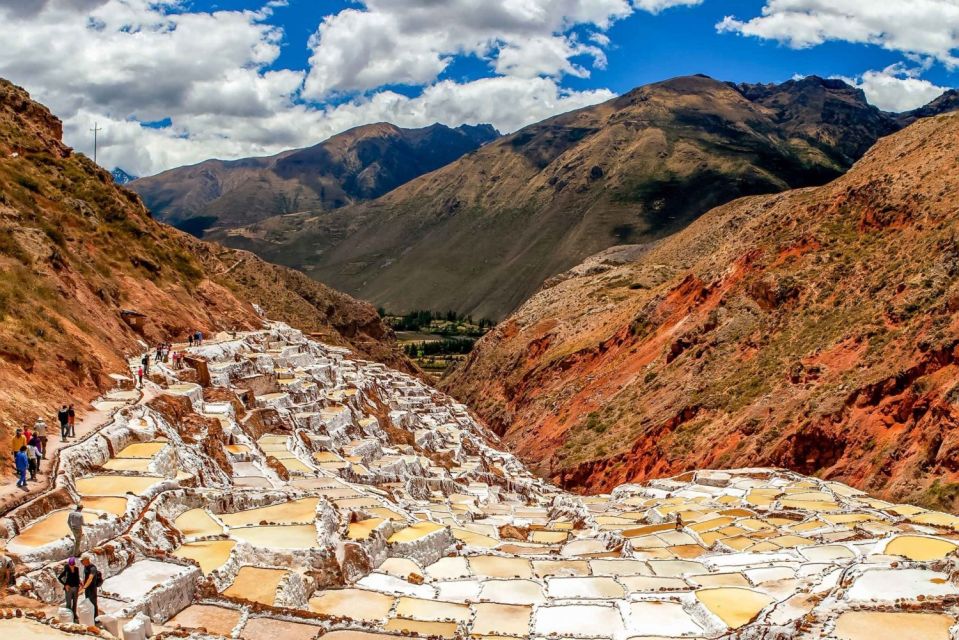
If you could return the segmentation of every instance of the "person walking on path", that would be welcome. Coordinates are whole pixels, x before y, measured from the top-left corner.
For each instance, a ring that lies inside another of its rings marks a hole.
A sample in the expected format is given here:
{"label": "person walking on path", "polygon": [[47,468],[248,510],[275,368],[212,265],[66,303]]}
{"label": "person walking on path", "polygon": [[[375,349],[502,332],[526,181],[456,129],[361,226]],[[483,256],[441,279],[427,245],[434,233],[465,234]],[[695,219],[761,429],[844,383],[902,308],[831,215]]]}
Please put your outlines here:
{"label": "person walking on path", "polygon": [[137,374],[139,388],[143,386],[143,382],[144,370],[142,366],[141,365],[138,369]]}
{"label": "person walking on path", "polygon": [[84,590],[85,597],[90,601],[94,608],[94,621],[99,615],[97,596],[97,591],[103,582],[102,574],[96,566],[92,564],[91,558],[89,554],[85,554],[82,559],[82,563],[84,568],[84,581],[82,586]]}
{"label": "person walking on path", "polygon": [[74,407],[72,404],[70,404],[67,411],[68,418],[69,436],[75,439],[75,419],[76,417]]}
{"label": "person walking on path", "polygon": [[141,364],[144,372],[144,375],[149,376],[150,358],[149,354],[144,354],[141,360]]}
{"label": "person walking on path", "polygon": [[18,428],[11,441],[11,450],[15,469],[17,464],[17,455],[20,451],[26,444],[26,440],[21,429]]}
{"label": "person walking on path", "polygon": [[38,470],[39,452],[37,447],[38,441],[33,437],[26,446],[26,452],[28,463],[28,468],[30,475],[30,481],[36,481],[36,475]]}
{"label": "person walking on path", "polygon": [[82,504],[77,504],[75,510],[70,513],[68,517],[68,526],[74,539],[73,556],[79,556],[83,535],[84,519],[82,514],[83,508]]}
{"label": "person walking on path", "polygon": [[57,415],[61,430],[61,440],[66,440],[69,434],[68,428],[69,414],[67,405],[63,404]]}
{"label": "person walking on path", "polygon": [[27,455],[27,447],[23,445],[17,454],[16,453],[15,463],[18,475],[17,487],[27,490],[27,482],[26,475],[29,468],[29,461]]}
{"label": "person walking on path", "polygon": [[81,583],[81,575],[75,557],[70,557],[57,577],[58,581],[63,585],[65,597],[65,606],[73,612],[74,623],[78,622],[77,613],[77,605],[79,590]]}
{"label": "person walking on path", "polygon": [[34,433],[38,436],[40,443],[41,456],[45,459],[47,451],[47,447],[48,439],[46,433],[47,429],[46,424],[42,417],[38,417],[34,425]]}

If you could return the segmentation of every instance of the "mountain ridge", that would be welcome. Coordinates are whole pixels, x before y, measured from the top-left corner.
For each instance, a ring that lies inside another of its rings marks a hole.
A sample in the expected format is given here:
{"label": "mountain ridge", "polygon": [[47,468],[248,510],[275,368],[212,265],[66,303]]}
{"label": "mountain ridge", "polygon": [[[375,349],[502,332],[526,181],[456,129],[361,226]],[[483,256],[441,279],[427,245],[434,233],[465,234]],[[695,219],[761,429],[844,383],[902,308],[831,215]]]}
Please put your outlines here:
{"label": "mountain ridge", "polygon": [[444,167],[413,180],[375,200],[318,215],[289,215],[214,234],[215,239],[296,268],[394,311],[433,307],[499,319],[534,293],[544,281],[608,246],[655,240],[681,229],[704,211],[738,197],[824,183],[842,174],[875,140],[900,128],[892,117],[867,104],[862,91],[840,81],[811,77],[775,85],[736,85],[701,76],[684,76],[641,87],[601,104],[554,117],[507,135]]}
{"label": "mountain ridge", "polygon": [[320,211],[339,207],[358,200],[374,198],[419,175],[438,168],[500,135],[489,125],[450,127],[438,124],[416,129],[405,129],[383,122],[352,128],[310,147],[289,150],[269,156],[224,160],[212,159],[132,181],[128,186],[139,194],[157,218],[201,237],[209,227],[230,228],[272,216],[308,210]]}

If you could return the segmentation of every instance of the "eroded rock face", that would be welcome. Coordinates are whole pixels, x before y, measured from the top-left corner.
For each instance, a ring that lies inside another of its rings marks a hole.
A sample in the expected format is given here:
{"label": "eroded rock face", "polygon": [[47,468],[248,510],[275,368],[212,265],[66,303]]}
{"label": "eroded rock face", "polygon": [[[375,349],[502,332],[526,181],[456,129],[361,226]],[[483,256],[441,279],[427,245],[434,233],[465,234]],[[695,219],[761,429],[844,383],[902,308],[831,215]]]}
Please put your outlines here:
{"label": "eroded rock face", "polygon": [[[14,562],[20,592],[50,604],[62,600],[56,573],[73,548],[66,530],[65,509],[82,500],[87,524],[83,546],[106,576],[100,603],[116,617],[183,627],[176,636],[207,640],[206,629],[237,638],[266,633],[368,640],[405,635],[622,638],[639,637],[845,638],[859,640],[859,628],[922,629],[925,637],[946,639],[959,614],[959,517],[877,499],[845,485],[770,468],[691,472],[676,477],[620,486],[610,493],[586,498],[570,494],[534,476],[459,404],[412,377],[312,341],[283,324],[194,347],[193,356],[205,358],[220,387],[200,391],[161,363],[156,378],[164,382],[156,400],[123,409],[94,436],[62,452],[57,489],[3,517],[0,528]],[[13,634],[48,628],[52,637],[72,630],[34,619],[12,624],[0,618]],[[268,376],[271,382],[250,395],[250,376]],[[245,410],[238,396],[261,409]]]}
{"label": "eroded rock face", "polygon": [[739,200],[710,212],[683,231],[653,245],[602,255],[542,289],[479,343],[465,364],[444,381],[443,388],[470,406],[536,471],[577,492],[607,491],[621,483],[671,475],[692,469],[763,464],[842,481],[887,498],[955,511],[959,473],[955,464],[959,359],[959,192],[956,188],[959,159],[959,116],[946,115],[923,120],[878,142],[849,173],[827,186]]}

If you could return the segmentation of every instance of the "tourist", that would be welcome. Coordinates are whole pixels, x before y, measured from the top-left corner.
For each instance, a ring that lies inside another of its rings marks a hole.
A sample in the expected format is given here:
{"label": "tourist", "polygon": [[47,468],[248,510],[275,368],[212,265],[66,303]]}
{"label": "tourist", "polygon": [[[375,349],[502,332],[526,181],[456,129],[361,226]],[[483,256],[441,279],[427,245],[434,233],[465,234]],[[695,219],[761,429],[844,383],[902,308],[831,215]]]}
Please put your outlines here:
{"label": "tourist", "polygon": [[28,468],[30,475],[30,481],[36,481],[36,476],[39,466],[39,451],[37,447],[39,441],[35,437],[30,440],[26,446],[26,452],[28,463]]}
{"label": "tourist", "polygon": [[29,468],[29,461],[27,455],[27,448],[24,444],[15,455],[15,465],[17,470],[18,478],[17,487],[26,490],[27,488],[27,483],[26,474]]}
{"label": "tourist", "polygon": [[68,526],[74,539],[73,556],[79,556],[83,535],[84,520],[82,514],[83,508],[82,504],[77,504],[74,511],[69,514],[68,519]]}
{"label": "tourist", "polygon": [[18,452],[26,445],[26,440],[23,435],[22,430],[18,428],[11,442],[11,448],[14,464],[16,469],[17,456]]}
{"label": "tourist", "polygon": [[42,417],[38,417],[34,425],[34,433],[39,437],[40,443],[41,454],[44,459],[46,456],[48,439],[46,433],[47,428],[45,422]]}
{"label": "tourist", "polygon": [[75,557],[70,557],[57,577],[58,581],[63,585],[65,596],[65,606],[73,612],[74,623],[78,622],[77,611],[77,605],[79,590],[81,583],[81,579],[79,569],[77,566]]}
{"label": "tourist", "polygon": [[188,334],[188,343],[190,347],[192,347],[194,342],[194,338],[195,332],[194,333],[192,329]]}
{"label": "tourist", "polygon": [[149,354],[144,354],[141,360],[141,364],[143,368],[144,374],[148,376],[149,374],[150,359]]}
{"label": "tourist", "polygon": [[138,369],[137,374],[139,387],[143,387],[143,382],[144,370],[142,366],[141,365]]}
{"label": "tourist", "polygon": [[97,589],[101,586],[103,581],[102,574],[92,562],[89,554],[85,554],[82,559],[82,563],[84,568],[84,578],[83,587],[85,597],[90,601],[94,608],[94,621],[99,615],[97,597]]}
{"label": "tourist", "polygon": [[69,435],[68,426],[69,414],[67,405],[64,404],[57,415],[61,430],[61,439],[65,441]]}
{"label": "tourist", "polygon": [[75,413],[74,406],[70,404],[67,411],[69,434],[69,436],[74,438],[76,437],[75,430]]}

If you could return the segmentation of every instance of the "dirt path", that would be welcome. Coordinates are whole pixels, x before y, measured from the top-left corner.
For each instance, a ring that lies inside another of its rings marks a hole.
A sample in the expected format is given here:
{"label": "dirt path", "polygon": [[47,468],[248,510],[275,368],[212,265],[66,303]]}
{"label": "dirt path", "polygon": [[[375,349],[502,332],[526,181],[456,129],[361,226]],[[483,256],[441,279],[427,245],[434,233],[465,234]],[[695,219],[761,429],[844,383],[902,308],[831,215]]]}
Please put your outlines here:
{"label": "dirt path", "polygon": [[[115,400],[109,397],[114,391],[93,403],[97,404],[105,398],[112,406],[97,408],[93,405],[79,409],[75,429],[75,437],[65,442],[60,438],[60,427],[55,418],[47,423],[48,448],[45,459],[41,461],[40,470],[37,474],[36,481],[28,481],[27,491],[16,487],[17,477],[13,470],[12,456],[7,443],[3,443],[4,462],[0,476],[0,514],[5,513],[41,495],[52,488],[54,478],[59,466],[58,460],[60,451],[85,440],[104,426],[110,423],[115,415],[124,408],[148,402],[161,391],[157,385],[147,382],[144,390],[137,390],[137,396],[125,401]],[[131,358],[131,377],[133,362],[139,367],[139,358]],[[50,411],[55,414],[56,407]]]}

